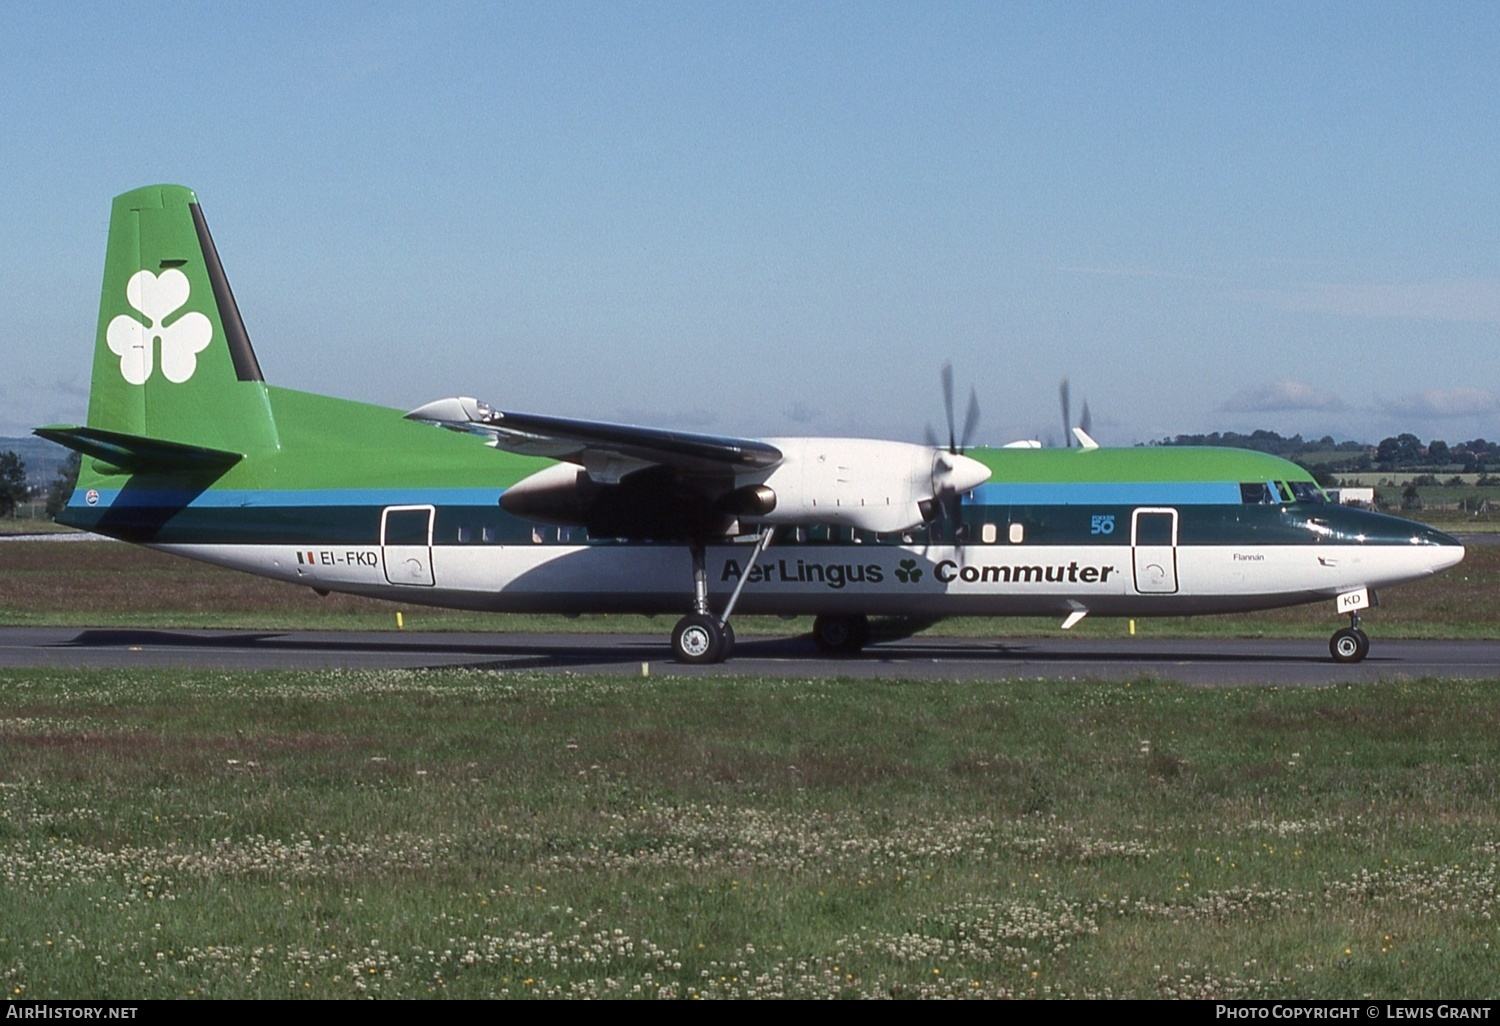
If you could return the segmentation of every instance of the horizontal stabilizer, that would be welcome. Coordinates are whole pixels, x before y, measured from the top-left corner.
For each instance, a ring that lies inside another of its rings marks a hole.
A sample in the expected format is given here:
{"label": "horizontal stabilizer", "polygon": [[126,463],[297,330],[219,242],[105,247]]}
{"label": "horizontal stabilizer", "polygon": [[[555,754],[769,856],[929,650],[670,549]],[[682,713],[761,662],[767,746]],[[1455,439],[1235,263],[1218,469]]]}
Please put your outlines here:
{"label": "horizontal stabilizer", "polygon": [[90,427],[55,426],[35,429],[34,434],[131,473],[183,471],[224,471],[244,458],[243,454],[167,441]]}

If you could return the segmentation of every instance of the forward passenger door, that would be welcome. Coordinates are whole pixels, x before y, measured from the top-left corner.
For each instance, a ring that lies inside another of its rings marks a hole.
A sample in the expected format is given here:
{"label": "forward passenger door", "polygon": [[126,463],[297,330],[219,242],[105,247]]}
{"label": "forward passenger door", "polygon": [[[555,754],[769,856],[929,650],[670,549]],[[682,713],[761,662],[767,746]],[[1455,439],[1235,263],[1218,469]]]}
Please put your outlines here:
{"label": "forward passenger door", "polygon": [[1140,594],[1174,594],[1178,591],[1177,562],[1178,511],[1170,508],[1139,508],[1132,512],[1132,545],[1135,591]]}

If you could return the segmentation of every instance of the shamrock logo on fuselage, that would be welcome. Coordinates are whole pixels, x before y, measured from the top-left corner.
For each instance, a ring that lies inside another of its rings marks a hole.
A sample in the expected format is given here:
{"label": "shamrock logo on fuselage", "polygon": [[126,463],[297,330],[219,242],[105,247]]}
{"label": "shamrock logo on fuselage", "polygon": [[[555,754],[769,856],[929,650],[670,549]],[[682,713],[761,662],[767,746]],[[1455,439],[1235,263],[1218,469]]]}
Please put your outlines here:
{"label": "shamrock logo on fuselage", "polygon": [[166,326],[165,319],[187,303],[190,293],[190,282],[180,270],[171,267],[157,276],[143,269],[132,275],[126,285],[126,297],[131,307],[150,321],[149,327],[130,315],[119,315],[111,320],[106,331],[106,340],[112,352],[120,357],[121,374],[130,384],[143,385],[153,372],[156,341],[160,341],[162,374],[172,383],[183,383],[190,379],[196,370],[196,357],[212,340],[213,330],[211,321],[202,312],[190,311]]}
{"label": "shamrock logo on fuselage", "polygon": [[917,583],[923,575],[923,571],[918,567],[916,559],[901,559],[895,572],[896,577],[903,583]]}

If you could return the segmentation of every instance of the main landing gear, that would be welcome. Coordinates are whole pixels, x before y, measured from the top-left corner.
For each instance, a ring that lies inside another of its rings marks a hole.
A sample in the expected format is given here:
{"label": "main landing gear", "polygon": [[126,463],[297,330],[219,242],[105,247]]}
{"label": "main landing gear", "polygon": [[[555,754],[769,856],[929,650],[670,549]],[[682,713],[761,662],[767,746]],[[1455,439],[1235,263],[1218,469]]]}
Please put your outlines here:
{"label": "main landing gear", "polygon": [[852,655],[860,652],[870,639],[869,619],[863,615],[821,615],[816,617],[813,626],[813,639],[818,648],[825,653],[835,655]]}
{"label": "main landing gear", "polygon": [[735,634],[729,619],[756,562],[770,543],[774,529],[768,526],[763,528],[756,545],[722,614],[715,616],[710,610],[708,600],[705,545],[702,541],[693,541],[690,546],[693,580],[693,612],[679,620],[672,633],[672,648],[677,661],[690,664],[708,664],[726,661],[732,656],[735,642]]}
{"label": "main landing gear", "polygon": [[722,623],[714,615],[694,613],[684,617],[675,626],[672,637],[673,651],[678,661],[686,663],[711,663],[725,661],[732,656],[735,638],[732,626],[726,622]]}
{"label": "main landing gear", "polygon": [[1330,639],[1330,652],[1335,662],[1349,664],[1357,663],[1363,660],[1369,652],[1370,644],[1368,636],[1360,629],[1358,612],[1350,612],[1350,626],[1336,631]]}

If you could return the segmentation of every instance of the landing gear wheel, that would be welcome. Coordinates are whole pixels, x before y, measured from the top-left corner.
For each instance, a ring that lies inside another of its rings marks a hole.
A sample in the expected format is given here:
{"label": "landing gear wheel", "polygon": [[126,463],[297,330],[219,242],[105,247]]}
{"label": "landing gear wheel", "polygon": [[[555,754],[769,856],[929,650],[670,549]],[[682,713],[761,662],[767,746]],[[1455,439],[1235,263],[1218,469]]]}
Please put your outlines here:
{"label": "landing gear wheel", "polygon": [[813,627],[813,639],[820,650],[829,654],[846,655],[858,653],[868,643],[870,635],[868,618],[863,615],[823,615],[816,617]]}
{"label": "landing gear wheel", "polygon": [[682,618],[675,627],[672,636],[672,645],[675,657],[680,662],[692,664],[706,664],[718,662],[724,657],[725,635],[716,618],[702,614],[691,614]]}
{"label": "landing gear wheel", "polygon": [[1360,662],[1367,656],[1370,645],[1368,637],[1363,631],[1357,628],[1343,628],[1333,634],[1330,640],[1330,652],[1335,662],[1351,664]]}
{"label": "landing gear wheel", "polygon": [[732,624],[727,622],[722,625],[720,650],[718,662],[726,662],[732,658],[736,640],[736,636]]}

